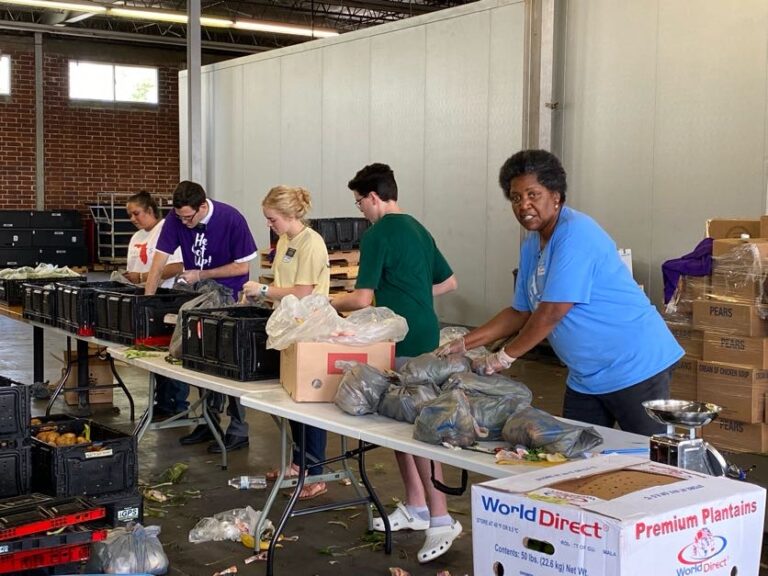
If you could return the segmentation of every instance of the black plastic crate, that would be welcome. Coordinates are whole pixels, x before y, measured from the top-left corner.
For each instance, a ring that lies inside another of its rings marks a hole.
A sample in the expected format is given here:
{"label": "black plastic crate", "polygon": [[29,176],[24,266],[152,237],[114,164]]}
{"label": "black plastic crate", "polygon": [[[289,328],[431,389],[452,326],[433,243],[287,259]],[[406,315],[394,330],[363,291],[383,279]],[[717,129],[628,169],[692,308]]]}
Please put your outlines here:
{"label": "black plastic crate", "polygon": [[0,500],[0,541],[14,540],[34,534],[55,530],[65,527],[101,519],[105,517],[105,509],[94,505],[84,499],[71,497],[63,498],[56,498],[46,495],[34,493]]}
{"label": "black plastic crate", "polygon": [[180,306],[199,294],[190,292],[161,288],[153,295],[145,296],[143,287],[131,287],[131,292],[96,289],[96,323],[95,332],[97,337],[129,345],[168,346],[175,327],[173,324],[165,324],[165,315],[178,313]]}
{"label": "black plastic crate", "polygon": [[[89,420],[58,418],[41,426],[53,426],[60,434],[73,433],[79,436],[84,435],[87,426],[90,430],[90,442],[66,446],[55,446],[42,441],[36,437],[32,437],[32,451],[33,487],[37,491],[57,496],[93,496],[136,489],[138,481],[137,445],[135,437]],[[42,429],[33,427],[33,432]]]}
{"label": "black plastic crate", "polygon": [[311,220],[311,227],[320,234],[329,250],[350,250],[359,248],[360,240],[370,225],[369,220],[362,218],[327,218],[323,219],[315,219]]}
{"label": "black plastic crate", "polygon": [[0,375],[0,447],[14,447],[2,444],[3,439],[23,440],[29,437],[30,429],[30,413],[31,399],[30,386],[12,380]]}
{"label": "black plastic crate", "polygon": [[32,240],[33,230],[26,230],[11,228],[7,229],[0,229],[0,246],[5,247],[18,247],[23,248],[32,246]]}
{"label": "black plastic crate", "polygon": [[57,304],[55,283],[51,282],[36,282],[34,281],[23,284],[23,300],[22,304],[23,308],[22,314],[24,318],[50,325],[56,325],[57,321]]}
{"label": "black plastic crate", "polygon": [[11,267],[34,266],[37,264],[39,253],[38,249],[31,248],[0,248],[0,267],[5,268]]}
{"label": "black plastic crate", "polygon": [[123,291],[134,293],[137,287],[114,281],[96,282],[62,283],[56,283],[57,317],[57,326],[81,336],[94,336],[96,320],[96,289]]}
{"label": "black plastic crate", "polygon": [[22,539],[0,542],[0,556],[13,553],[31,550],[38,550],[68,545],[89,543],[105,540],[107,535],[107,530],[103,528],[92,529],[88,527],[79,525],[75,525],[64,528],[61,532],[57,532],[53,534],[40,534]]}
{"label": "black plastic crate", "polygon": [[76,247],[71,246],[65,247],[58,247],[38,248],[37,264],[50,264],[60,266],[86,266],[88,263],[88,249],[84,245]]}
{"label": "black plastic crate", "polygon": [[31,448],[28,444],[15,448],[8,448],[0,450],[0,498],[12,497],[25,494],[30,491],[31,460]]}
{"label": "black plastic crate", "polygon": [[4,229],[9,228],[31,228],[31,211],[27,210],[0,210],[0,228]]}
{"label": "black plastic crate", "polygon": [[266,348],[267,335],[264,329],[272,310],[255,306],[235,306],[231,307],[184,311],[182,321],[182,366],[198,371],[240,381],[262,380],[279,377],[280,352]]}
{"label": "black plastic crate", "polygon": [[84,232],[82,229],[58,229],[56,230],[34,230],[32,233],[32,245],[36,247],[85,247]]}
{"label": "black plastic crate", "polygon": [[31,283],[72,282],[85,280],[85,276],[73,276],[69,277],[59,277],[24,279],[0,279],[0,301],[6,302],[9,305],[19,305],[24,303],[24,284]]}
{"label": "black plastic crate", "polygon": [[31,211],[30,217],[29,227],[37,229],[82,229],[81,214],[76,210],[59,210],[55,211]]}
{"label": "black plastic crate", "polygon": [[143,496],[137,491],[130,491],[89,498],[89,501],[95,506],[104,507],[105,511],[104,523],[114,528],[115,527],[125,526],[132,522],[136,522],[143,523]]}

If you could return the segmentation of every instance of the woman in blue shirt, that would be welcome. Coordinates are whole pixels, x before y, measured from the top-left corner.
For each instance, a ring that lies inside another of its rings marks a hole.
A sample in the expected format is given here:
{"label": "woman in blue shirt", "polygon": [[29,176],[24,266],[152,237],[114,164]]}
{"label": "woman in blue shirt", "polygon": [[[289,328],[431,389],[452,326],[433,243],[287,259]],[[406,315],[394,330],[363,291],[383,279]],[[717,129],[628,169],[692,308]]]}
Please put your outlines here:
{"label": "woman in blue shirt", "polygon": [[513,303],[483,325],[438,350],[439,354],[456,353],[518,334],[504,348],[475,362],[478,371],[490,374],[510,367],[512,362],[546,338],[560,359],[569,369],[563,409],[563,417],[609,427],[618,423],[622,430],[648,435],[662,431],[663,427],[649,418],[641,404],[645,400],[668,398],[670,378],[674,365],[684,354],[656,309],[650,302],[620,258],[614,240],[590,217],[566,206],[566,173],[557,157],[544,150],[525,150],[514,155],[502,165],[499,179],[504,195],[511,203],[516,218],[529,233],[522,243],[519,271]]}

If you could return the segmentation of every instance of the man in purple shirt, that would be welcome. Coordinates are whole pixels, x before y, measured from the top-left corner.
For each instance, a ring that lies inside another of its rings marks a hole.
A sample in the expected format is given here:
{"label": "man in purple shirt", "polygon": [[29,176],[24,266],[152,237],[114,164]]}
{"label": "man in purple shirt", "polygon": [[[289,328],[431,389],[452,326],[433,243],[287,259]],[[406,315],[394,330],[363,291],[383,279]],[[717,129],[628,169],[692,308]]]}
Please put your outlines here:
{"label": "man in purple shirt", "polygon": [[[249,276],[249,262],[258,256],[256,244],[243,215],[233,207],[207,198],[204,189],[199,184],[189,181],[182,181],[176,188],[173,195],[174,214],[167,217],[156,246],[156,250],[145,287],[145,294],[155,294],[160,281],[161,272],[170,254],[180,246],[183,258],[184,270],[179,277],[191,284],[207,279],[212,279],[231,289],[236,300]],[[245,419],[245,411],[236,397],[229,397],[228,413],[231,419],[224,440],[225,449],[229,451],[248,446],[248,425]],[[206,425],[201,425],[179,440],[184,445],[194,444],[214,439],[213,435]],[[217,443],[210,443],[208,452],[217,453],[221,451]]]}

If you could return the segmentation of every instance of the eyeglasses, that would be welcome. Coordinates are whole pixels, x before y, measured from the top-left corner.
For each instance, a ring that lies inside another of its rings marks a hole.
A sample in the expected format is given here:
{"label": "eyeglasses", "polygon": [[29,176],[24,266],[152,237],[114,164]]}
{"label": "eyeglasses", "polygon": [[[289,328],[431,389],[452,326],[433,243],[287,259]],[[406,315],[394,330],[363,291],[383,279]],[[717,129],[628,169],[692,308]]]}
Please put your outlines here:
{"label": "eyeglasses", "polygon": [[191,222],[200,210],[201,206],[200,206],[190,215],[184,216],[177,213],[177,217],[183,222],[185,223],[187,222]]}
{"label": "eyeglasses", "polygon": [[354,203],[357,208],[360,209],[361,209],[361,204],[363,200],[368,196],[366,195],[367,196],[363,196],[355,201]]}

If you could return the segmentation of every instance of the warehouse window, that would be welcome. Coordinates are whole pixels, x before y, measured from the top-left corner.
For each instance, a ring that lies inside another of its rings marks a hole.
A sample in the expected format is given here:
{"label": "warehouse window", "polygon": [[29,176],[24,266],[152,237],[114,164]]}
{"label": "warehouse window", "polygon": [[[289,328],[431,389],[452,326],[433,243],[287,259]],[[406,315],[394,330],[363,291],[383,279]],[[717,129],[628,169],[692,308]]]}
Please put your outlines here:
{"label": "warehouse window", "polygon": [[0,95],[10,95],[10,57],[6,55],[0,55]]}
{"label": "warehouse window", "polygon": [[125,66],[90,62],[70,61],[69,66],[69,99],[158,104],[158,69],[153,67]]}

